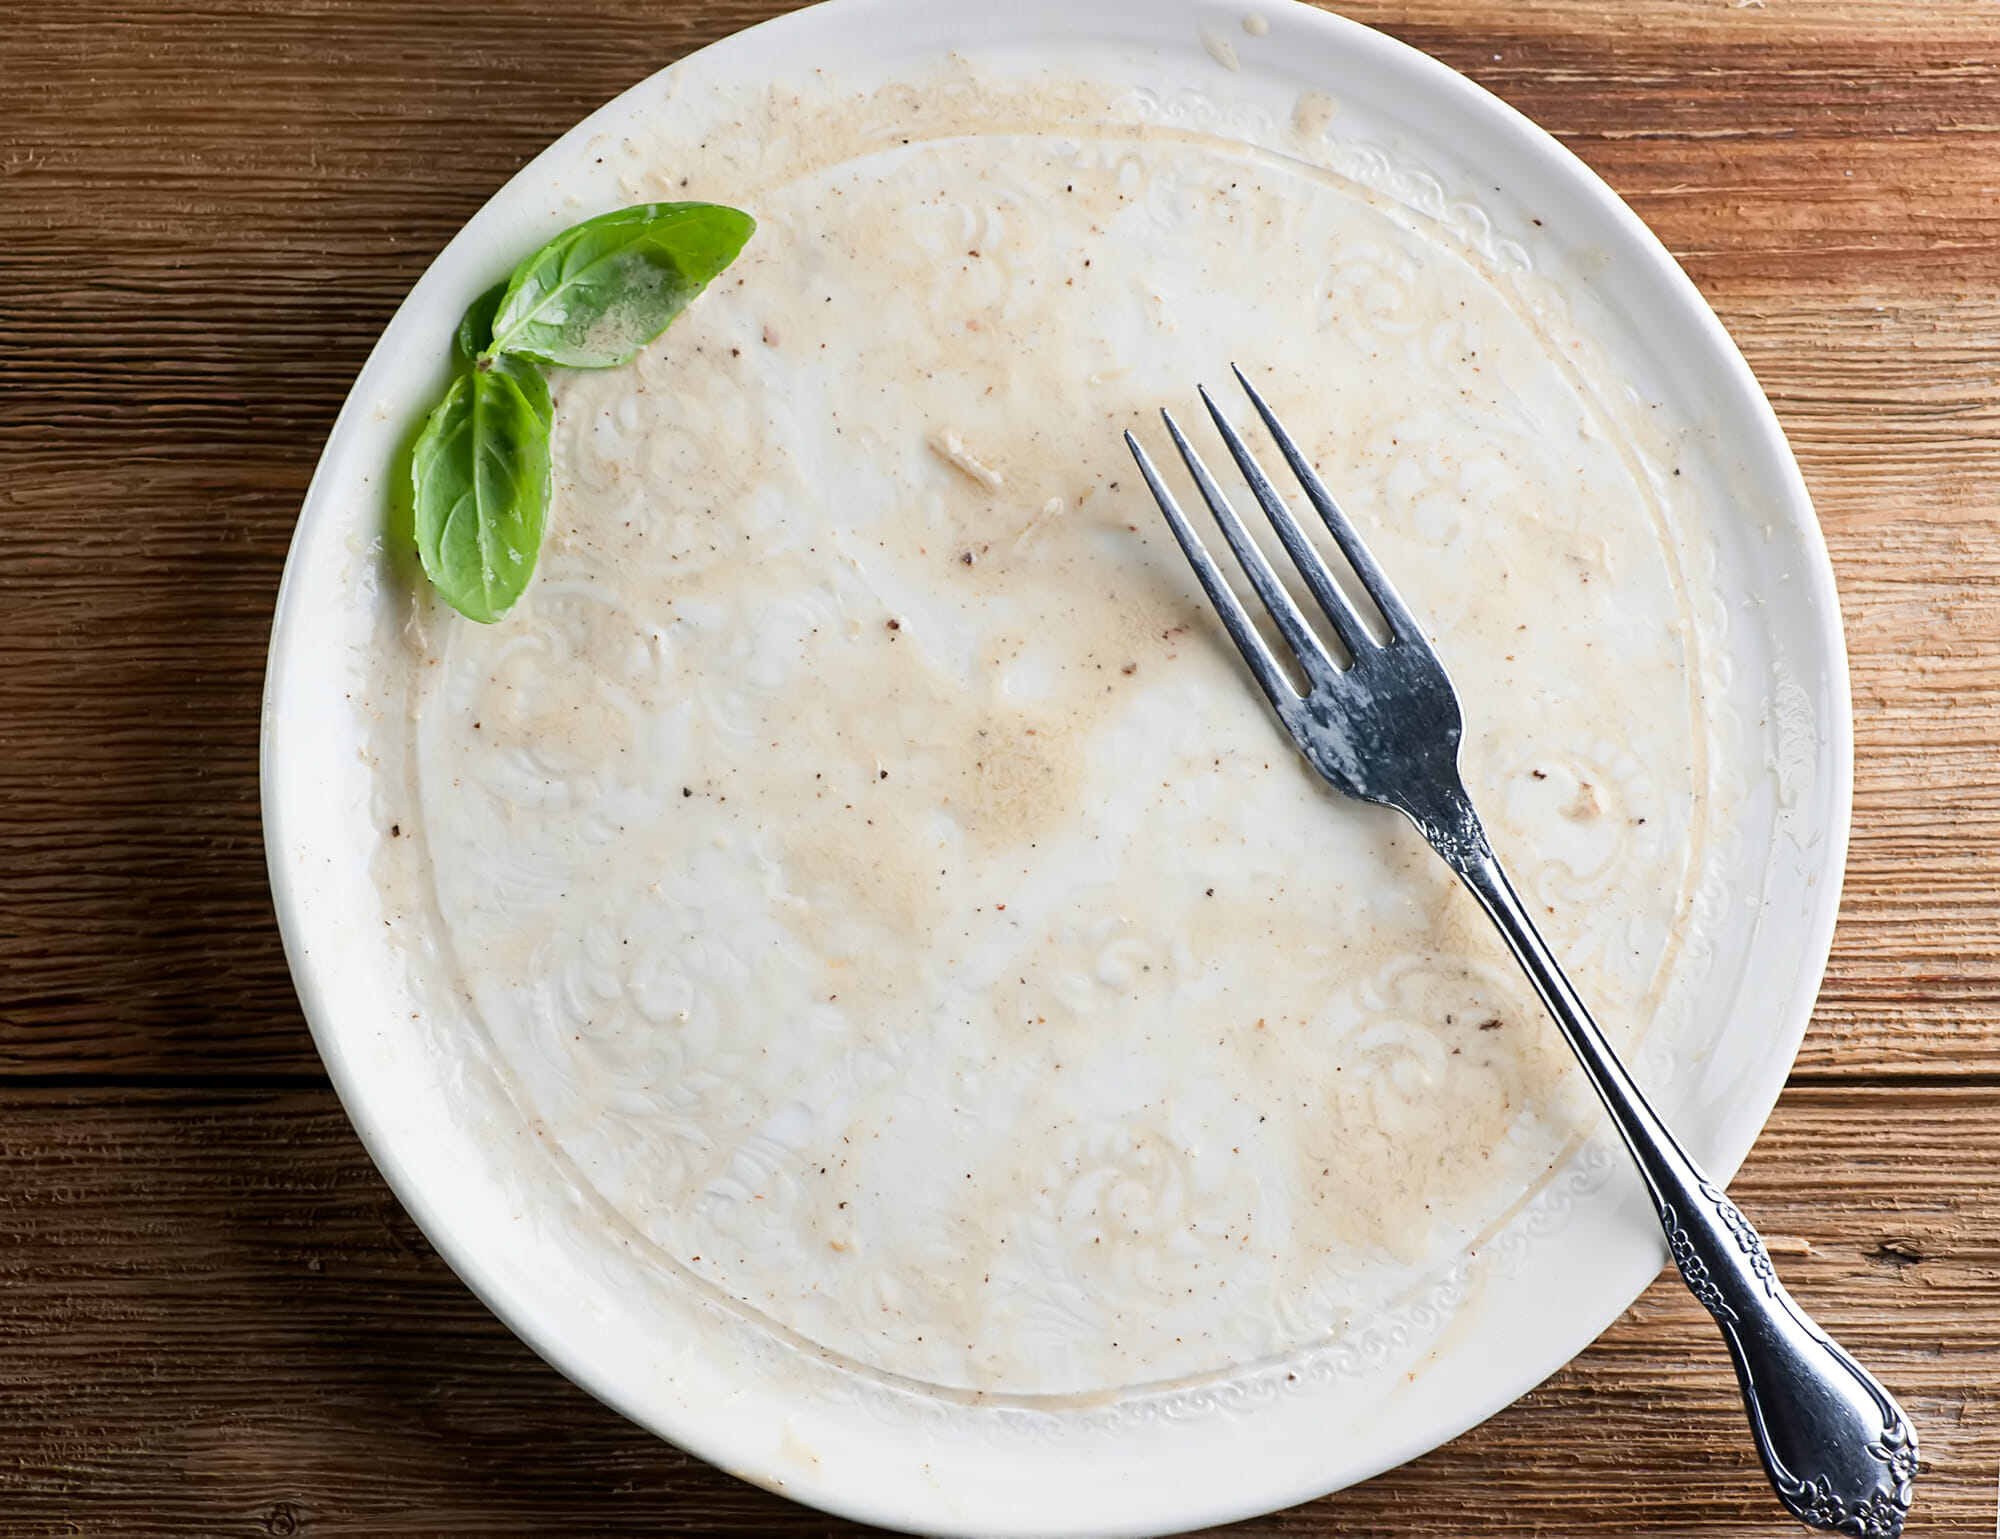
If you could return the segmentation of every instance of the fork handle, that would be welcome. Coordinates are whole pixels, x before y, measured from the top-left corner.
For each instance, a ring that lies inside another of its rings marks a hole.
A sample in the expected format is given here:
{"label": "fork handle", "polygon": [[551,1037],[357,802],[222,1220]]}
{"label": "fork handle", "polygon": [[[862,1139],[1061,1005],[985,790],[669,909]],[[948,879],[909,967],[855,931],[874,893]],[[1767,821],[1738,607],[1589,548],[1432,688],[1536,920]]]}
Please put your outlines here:
{"label": "fork handle", "polygon": [[1916,1431],[1892,1396],[1818,1327],[1777,1280],[1766,1247],[1749,1221],[1688,1154],[1657,1115],[1583,1003],[1534,924],[1468,806],[1445,837],[1432,821],[1418,817],[1419,826],[1496,924],[1578,1058],[1636,1162],[1655,1203],[1670,1252],[1689,1290],[1713,1315],[1729,1348],[1760,1457],[1781,1502],[1806,1525],[1865,1539],[1896,1539],[1908,1513],[1918,1458]]}

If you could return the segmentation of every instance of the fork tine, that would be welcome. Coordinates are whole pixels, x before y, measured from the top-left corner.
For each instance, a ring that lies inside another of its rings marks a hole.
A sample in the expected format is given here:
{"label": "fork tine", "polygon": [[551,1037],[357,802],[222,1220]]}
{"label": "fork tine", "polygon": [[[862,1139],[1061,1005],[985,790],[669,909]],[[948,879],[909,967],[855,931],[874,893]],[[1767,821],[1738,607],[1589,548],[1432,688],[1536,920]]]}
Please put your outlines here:
{"label": "fork tine", "polygon": [[1218,615],[1258,681],[1282,717],[1300,699],[1255,628],[1247,610],[1228,585],[1226,578],[1187,520],[1171,492],[1164,485],[1152,461],[1134,435],[1127,430],[1124,439],[1164,516]]}
{"label": "fork tine", "polygon": [[1233,371],[1323,521],[1391,629],[1392,638],[1427,645],[1424,631],[1342,509],[1265,400],[1237,365],[1231,365]]}
{"label": "fork tine", "polygon": [[1160,413],[1180,454],[1217,523],[1258,594],[1305,671],[1316,684],[1339,673],[1327,651],[1222,492],[1207,467],[1168,411]]}
{"label": "fork tine", "polygon": [[1356,608],[1338,586],[1328,566],[1306,536],[1248,446],[1205,388],[1197,385],[1198,392],[1239,469],[1307,585],[1351,655],[1363,646],[1377,643]]}

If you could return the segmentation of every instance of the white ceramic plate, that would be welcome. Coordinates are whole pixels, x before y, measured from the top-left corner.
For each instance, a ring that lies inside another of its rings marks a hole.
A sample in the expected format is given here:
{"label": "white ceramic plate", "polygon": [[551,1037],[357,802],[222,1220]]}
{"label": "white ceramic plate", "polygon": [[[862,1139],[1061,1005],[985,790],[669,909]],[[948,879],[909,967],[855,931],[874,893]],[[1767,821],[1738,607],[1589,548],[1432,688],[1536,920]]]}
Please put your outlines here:
{"label": "white ceramic plate", "polygon": [[1326,165],[1554,301],[1636,399],[1673,425],[1676,465],[1710,516],[1698,585],[1710,622],[1714,708],[1740,726],[1728,823],[1701,891],[1708,953],[1686,1010],[1699,1029],[1646,1042],[1641,1069],[1685,1139],[1716,1174],[1734,1172],[1763,1124],[1803,1033],[1831,938],[1847,835],[1851,739],[1844,655],[1829,564],[1801,481],[1772,413],[1735,349],[1690,283],[1631,212],[1556,142],[1473,84],[1392,39],[1300,5],[1036,0],[1003,8],[953,0],[837,0],[728,39],[649,80],[576,127],[502,191],[440,256],[385,332],[336,424],[301,518],[275,620],[264,720],[264,807],[270,870],[288,954],[321,1053],[369,1151],[439,1250],[488,1304],[553,1364],[627,1415],[742,1477],[854,1518],[934,1533],[1156,1533],[1222,1521],[1324,1494],[1421,1453],[1501,1408],[1582,1349],[1661,1267],[1664,1251],[1645,1197],[1600,1133],[1411,1300],[1272,1359],[1085,1395],[985,1395],[938,1387],[821,1348],[649,1249],[579,1171],[542,1146],[490,1054],[434,1036],[380,880],[385,831],[375,753],[397,726],[370,694],[371,662],[400,603],[380,547],[382,488],[397,442],[441,386],[445,340],[463,307],[520,253],[585,213],[634,199],[628,164],[605,147],[699,132],[714,103],[789,82],[862,95],[968,67],[988,81],[1096,81],[1150,121],[1241,140],[1306,120]]}

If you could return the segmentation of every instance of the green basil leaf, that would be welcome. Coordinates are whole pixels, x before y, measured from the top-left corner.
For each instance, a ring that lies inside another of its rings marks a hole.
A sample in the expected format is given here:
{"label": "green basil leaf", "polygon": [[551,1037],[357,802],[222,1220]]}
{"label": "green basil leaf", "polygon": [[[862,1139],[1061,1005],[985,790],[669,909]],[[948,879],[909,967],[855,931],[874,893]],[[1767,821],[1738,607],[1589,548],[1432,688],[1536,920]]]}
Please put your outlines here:
{"label": "green basil leaf", "polygon": [[527,360],[504,356],[488,355],[475,366],[506,374],[519,387],[524,398],[542,424],[544,435],[548,433],[553,423],[553,402],[549,386],[541,368]]}
{"label": "green basil leaf", "polygon": [[497,368],[477,368],[454,379],[445,397],[426,422],[412,453],[415,540],[424,569],[443,597],[462,614],[483,624],[498,620],[525,591],[539,553],[547,512],[550,478],[549,429],[513,372]]}
{"label": "green basil leaf", "polygon": [[563,233],[516,268],[492,323],[490,351],[568,367],[599,368],[626,363],[666,328],[688,302],[734,259],[756,227],[750,216],[732,208],[702,203],[643,204],[591,219]]}
{"label": "green basil leaf", "polygon": [[508,280],[503,279],[471,304],[462,318],[456,334],[456,348],[461,361],[470,364],[491,345],[493,320],[508,287]]}

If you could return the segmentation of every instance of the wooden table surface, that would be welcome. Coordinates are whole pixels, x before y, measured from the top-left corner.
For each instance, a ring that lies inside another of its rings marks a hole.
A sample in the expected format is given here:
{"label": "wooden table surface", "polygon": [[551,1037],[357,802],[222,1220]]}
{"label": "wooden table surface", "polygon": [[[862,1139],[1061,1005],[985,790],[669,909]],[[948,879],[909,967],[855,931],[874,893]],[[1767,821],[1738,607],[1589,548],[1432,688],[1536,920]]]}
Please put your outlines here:
{"label": "wooden table surface", "polygon": [[[538,1361],[443,1266],[373,1170],[330,1089],[297,1008],[266,894],[255,751],[267,626],[297,508],[337,407],[383,322],[440,246],[515,168],[587,111],[671,59],[780,8],[776,0],[410,0],[7,0],[0,8],[0,1534],[837,1534],[856,1530],[743,1485],[629,1426]],[[1904,1396],[1927,1454],[1912,1534],[1991,1534],[2000,1457],[2000,763],[2000,13],[1993,5],[1775,0],[1356,0],[1347,11],[1437,55],[1533,116],[1608,178],[1676,253],[1740,343],[1789,431],[1824,523],[1843,593],[1858,735],[1854,841],[1830,972],[1790,1085],[1734,1189],[1765,1229],[1811,1242],[1784,1267],[1799,1297]],[[1784,1535],[1742,1429],[1723,1352],[1705,1317],[1669,1276],[1575,1363],[1479,1430],[1357,1490],[1227,1530],[1251,1535]]]}

